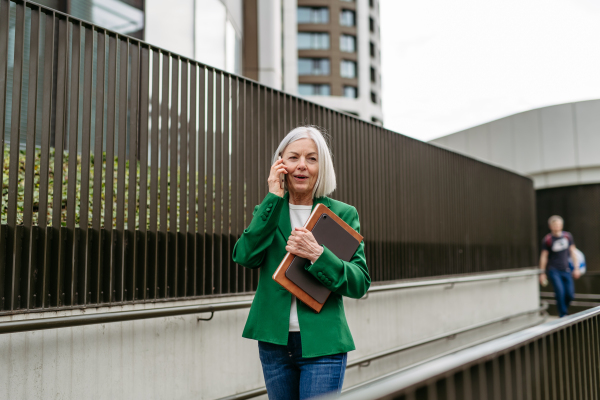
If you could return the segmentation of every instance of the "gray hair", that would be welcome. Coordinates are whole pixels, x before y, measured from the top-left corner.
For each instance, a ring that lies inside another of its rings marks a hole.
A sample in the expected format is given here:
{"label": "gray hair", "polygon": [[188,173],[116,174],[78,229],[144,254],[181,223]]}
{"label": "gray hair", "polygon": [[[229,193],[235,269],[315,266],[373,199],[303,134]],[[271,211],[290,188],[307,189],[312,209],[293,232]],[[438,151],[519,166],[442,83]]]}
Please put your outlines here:
{"label": "gray hair", "polygon": [[550,225],[555,221],[557,220],[564,223],[564,222],[562,217],[557,215],[552,215],[548,220],[548,225]]}
{"label": "gray hair", "polygon": [[[317,147],[318,153],[319,173],[313,191],[312,198],[330,195],[336,188],[336,178],[333,164],[331,151],[325,138],[326,132],[322,132],[318,127],[312,126],[301,126],[290,131],[280,143],[273,156],[272,164],[276,162],[280,153],[283,153],[286,147],[293,142],[301,139],[308,138],[313,140]],[[284,191],[288,191],[287,182],[284,187]]]}

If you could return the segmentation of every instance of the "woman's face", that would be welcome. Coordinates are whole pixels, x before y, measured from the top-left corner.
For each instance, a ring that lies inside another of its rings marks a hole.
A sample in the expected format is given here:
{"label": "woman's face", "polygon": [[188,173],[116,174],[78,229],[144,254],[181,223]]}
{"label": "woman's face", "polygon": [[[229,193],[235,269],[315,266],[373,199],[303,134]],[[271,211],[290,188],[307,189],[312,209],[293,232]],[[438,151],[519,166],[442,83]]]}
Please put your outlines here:
{"label": "woman's face", "polygon": [[305,138],[293,142],[286,147],[283,153],[282,158],[288,172],[286,178],[289,191],[294,194],[301,194],[312,193],[315,184],[319,173],[318,150],[316,144],[312,139]]}

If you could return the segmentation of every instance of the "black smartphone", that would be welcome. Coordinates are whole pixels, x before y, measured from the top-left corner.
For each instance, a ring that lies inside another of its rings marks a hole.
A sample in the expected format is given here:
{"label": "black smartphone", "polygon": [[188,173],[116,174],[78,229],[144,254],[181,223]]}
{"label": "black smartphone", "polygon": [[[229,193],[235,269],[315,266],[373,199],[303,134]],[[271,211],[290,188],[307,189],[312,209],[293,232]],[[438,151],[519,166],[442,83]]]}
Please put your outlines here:
{"label": "black smartphone", "polygon": [[[284,186],[285,174],[281,173],[279,177],[280,183],[280,188],[283,189],[284,189]],[[279,158],[277,159],[281,160],[282,158],[281,153],[279,153]]]}

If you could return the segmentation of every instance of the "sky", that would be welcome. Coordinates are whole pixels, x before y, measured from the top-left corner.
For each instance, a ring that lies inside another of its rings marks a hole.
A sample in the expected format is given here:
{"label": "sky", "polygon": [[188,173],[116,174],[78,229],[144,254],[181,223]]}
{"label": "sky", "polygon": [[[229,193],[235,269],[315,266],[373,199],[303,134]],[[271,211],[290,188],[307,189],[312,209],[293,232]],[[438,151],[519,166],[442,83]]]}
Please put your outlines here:
{"label": "sky", "polygon": [[600,0],[380,0],[382,71],[382,100],[385,128],[426,141],[520,112],[550,105],[600,98]]}

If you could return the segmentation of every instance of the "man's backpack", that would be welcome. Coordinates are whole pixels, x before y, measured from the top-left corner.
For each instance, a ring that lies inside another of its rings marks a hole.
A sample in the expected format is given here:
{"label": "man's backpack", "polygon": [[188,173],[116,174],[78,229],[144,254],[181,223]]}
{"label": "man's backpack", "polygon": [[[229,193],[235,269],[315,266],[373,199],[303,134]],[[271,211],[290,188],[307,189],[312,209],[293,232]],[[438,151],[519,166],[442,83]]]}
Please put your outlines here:
{"label": "man's backpack", "polygon": [[[546,247],[550,249],[552,246],[552,235],[553,234],[549,233],[544,237],[544,242],[546,246]],[[573,241],[573,239],[570,233],[568,232],[563,231],[563,236],[568,238],[572,243]]]}
{"label": "man's backpack", "polygon": [[[579,264],[580,273],[583,275],[586,271],[586,263],[584,254],[578,249],[576,247],[575,251]],[[569,256],[569,268],[571,272],[574,270],[574,267],[572,259],[570,255]]]}

